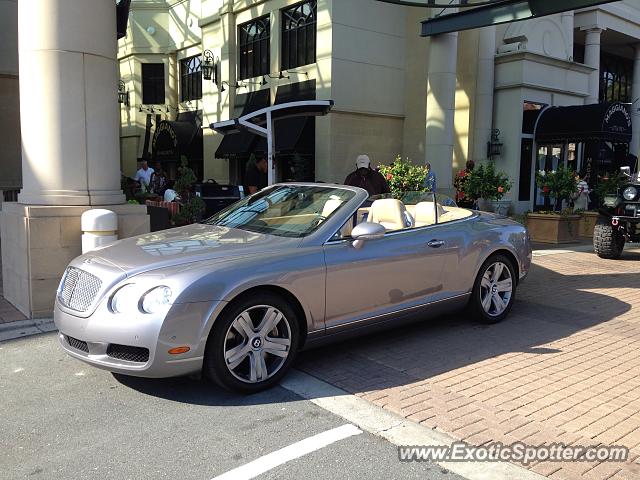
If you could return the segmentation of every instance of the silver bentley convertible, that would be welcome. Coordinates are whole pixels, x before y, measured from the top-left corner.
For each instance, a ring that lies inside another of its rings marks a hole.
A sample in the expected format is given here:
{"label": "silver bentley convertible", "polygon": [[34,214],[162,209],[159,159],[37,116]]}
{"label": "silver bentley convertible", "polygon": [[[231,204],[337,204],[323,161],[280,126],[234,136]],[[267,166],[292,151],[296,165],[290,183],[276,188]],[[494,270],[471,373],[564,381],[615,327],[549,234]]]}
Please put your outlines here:
{"label": "silver bentley convertible", "polygon": [[531,249],[526,228],[504,217],[458,208],[449,198],[429,193],[408,193],[401,198],[371,197],[363,189],[327,184],[276,184],[238,202],[199,224],[128,238],[76,258],[66,269],[57,293],[55,315],[60,342],[70,356],[115,373],[147,377],[166,377],[201,372],[225,388],[250,393],[274,385],[286,372],[302,348],[467,307],[473,319],[490,324],[505,318],[514,304],[516,288],[531,266]]}

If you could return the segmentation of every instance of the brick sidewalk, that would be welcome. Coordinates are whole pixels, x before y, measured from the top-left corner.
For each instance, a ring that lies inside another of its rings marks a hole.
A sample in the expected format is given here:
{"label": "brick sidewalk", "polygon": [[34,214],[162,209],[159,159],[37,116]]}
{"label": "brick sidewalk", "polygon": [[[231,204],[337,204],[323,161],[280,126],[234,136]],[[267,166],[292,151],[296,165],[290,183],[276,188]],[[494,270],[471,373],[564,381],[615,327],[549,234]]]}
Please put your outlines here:
{"label": "brick sidewalk", "polygon": [[502,325],[476,326],[461,315],[444,318],[350,341],[327,349],[308,352],[301,357],[300,368],[322,379],[415,421],[477,445],[493,441],[509,444],[518,440],[533,445],[561,442],[577,445],[625,445],[631,449],[631,461],[627,463],[539,463],[528,467],[553,479],[622,479],[640,478],[640,305],[640,251],[630,251],[619,261],[600,260],[593,253],[569,253],[535,257],[531,275],[518,291],[518,297],[510,316]]}
{"label": "brick sidewalk", "polygon": [[2,278],[1,250],[1,249],[0,247],[0,324],[16,321],[24,320],[27,318],[21,313],[7,301],[5,299],[3,295]]}

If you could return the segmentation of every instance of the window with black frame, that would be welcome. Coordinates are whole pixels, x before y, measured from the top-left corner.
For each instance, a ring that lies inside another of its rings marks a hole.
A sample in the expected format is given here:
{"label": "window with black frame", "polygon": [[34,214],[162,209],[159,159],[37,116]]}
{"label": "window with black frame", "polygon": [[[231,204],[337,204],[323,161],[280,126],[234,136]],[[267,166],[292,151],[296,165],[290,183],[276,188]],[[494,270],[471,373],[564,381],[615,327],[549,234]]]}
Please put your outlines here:
{"label": "window with black frame", "polygon": [[239,80],[247,79],[263,75],[268,75],[270,72],[270,20],[268,15],[267,15],[238,26],[239,64]]}
{"label": "window with black frame", "polygon": [[202,59],[200,55],[193,56],[183,59],[180,63],[180,100],[183,102],[194,100],[198,100],[202,98],[202,75],[201,73]]}
{"label": "window with black frame", "polygon": [[316,62],[317,10],[317,0],[309,0],[289,7],[282,10],[282,34],[281,57],[281,69],[285,70]]}
{"label": "window with black frame", "polygon": [[633,60],[602,52],[601,56],[600,83],[600,102],[613,102],[617,101],[625,103],[632,103],[633,65]]}
{"label": "window with black frame", "polygon": [[151,105],[156,104],[165,104],[165,86],[164,63],[143,63],[141,72],[142,74],[142,90],[143,104]]}

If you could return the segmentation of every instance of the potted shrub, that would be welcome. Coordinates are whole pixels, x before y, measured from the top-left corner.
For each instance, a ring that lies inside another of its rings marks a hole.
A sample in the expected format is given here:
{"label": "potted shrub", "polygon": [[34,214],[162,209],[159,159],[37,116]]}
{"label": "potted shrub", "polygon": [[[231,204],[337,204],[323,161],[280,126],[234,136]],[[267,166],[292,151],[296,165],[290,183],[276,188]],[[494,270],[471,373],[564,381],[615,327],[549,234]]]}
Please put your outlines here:
{"label": "potted shrub", "polygon": [[527,218],[527,225],[532,241],[544,243],[570,243],[578,240],[580,215],[574,213],[572,208],[569,204],[570,200],[577,190],[577,182],[575,172],[560,165],[556,171],[536,171],[536,184],[541,190],[545,200],[545,209],[536,213],[528,213]]}
{"label": "potted shrub", "polygon": [[477,200],[479,210],[490,211],[503,215],[507,215],[509,210],[510,200],[502,200],[505,194],[510,191],[512,184],[505,172],[496,170],[495,163],[492,161],[485,165],[481,165],[468,173],[464,195]]}
{"label": "potted shrub", "polygon": [[178,169],[178,177],[175,183],[175,190],[178,192],[180,200],[180,210],[172,216],[172,222],[177,226],[181,226],[194,223],[200,220],[202,214],[206,208],[204,201],[198,196],[194,194],[194,185],[197,179],[193,171],[188,165],[186,157],[182,156],[181,165]]}
{"label": "potted shrub", "polygon": [[385,178],[394,197],[399,197],[404,192],[421,192],[432,191],[432,185],[425,185],[425,179],[428,172],[426,166],[415,165],[407,159],[403,159],[398,155],[391,165],[379,165],[379,171]]}

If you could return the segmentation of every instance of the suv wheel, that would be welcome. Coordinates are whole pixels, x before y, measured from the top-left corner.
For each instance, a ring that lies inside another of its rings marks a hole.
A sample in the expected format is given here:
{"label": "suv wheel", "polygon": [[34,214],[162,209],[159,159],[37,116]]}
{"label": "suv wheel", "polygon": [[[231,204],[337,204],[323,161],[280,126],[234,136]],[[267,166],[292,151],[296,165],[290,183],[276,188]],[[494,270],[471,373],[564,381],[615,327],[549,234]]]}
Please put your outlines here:
{"label": "suv wheel", "polygon": [[608,259],[617,259],[621,256],[625,243],[625,239],[619,228],[612,226],[609,220],[600,218],[597,222],[594,230],[593,239],[594,252],[601,258]]}

